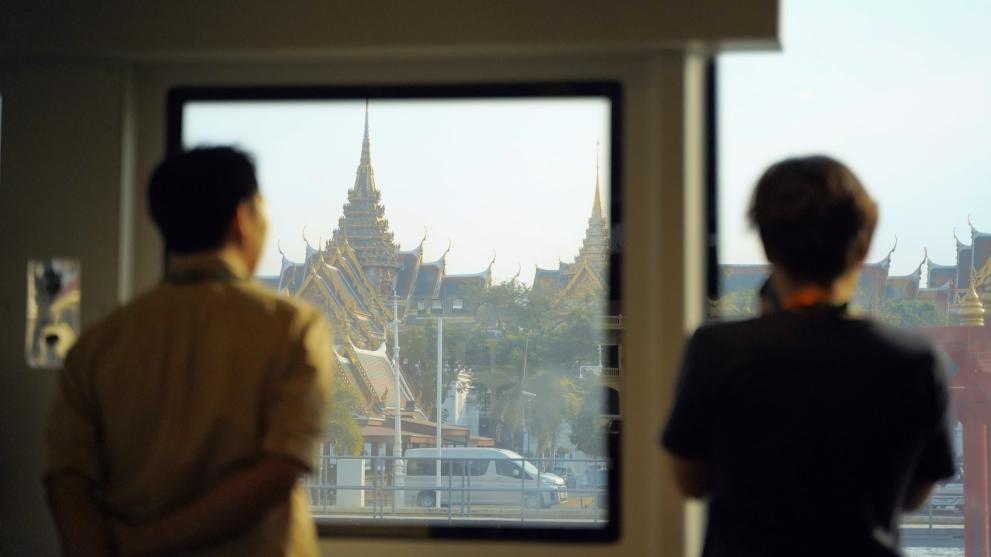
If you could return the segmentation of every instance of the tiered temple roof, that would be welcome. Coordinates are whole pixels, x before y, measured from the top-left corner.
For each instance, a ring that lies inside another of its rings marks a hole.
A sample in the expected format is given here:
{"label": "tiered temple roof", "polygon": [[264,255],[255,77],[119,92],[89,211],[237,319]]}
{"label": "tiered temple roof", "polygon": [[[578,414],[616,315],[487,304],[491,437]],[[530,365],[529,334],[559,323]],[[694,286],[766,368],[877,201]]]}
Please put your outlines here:
{"label": "tiered temple roof", "polygon": [[555,293],[552,308],[584,299],[588,295],[605,293],[607,287],[606,283],[608,271],[610,234],[608,222],[605,217],[602,205],[599,178],[599,165],[597,159],[593,205],[582,244],[573,263],[558,262],[558,269],[536,268],[532,288],[539,290],[543,289]]}
{"label": "tiered temple roof", "polygon": [[[395,372],[385,345],[393,318],[393,295],[397,296],[400,319],[416,315],[419,302],[429,311],[434,303],[443,303],[447,312],[459,307],[467,319],[471,317],[465,309],[473,305],[463,299],[476,286],[486,288],[491,285],[491,265],[480,273],[461,275],[446,275],[446,257],[450,247],[435,261],[423,262],[425,236],[414,250],[401,251],[389,230],[371,162],[367,102],[361,154],[354,185],[348,192],[348,199],[333,238],[318,249],[309,244],[304,230],[305,255],[302,262],[290,261],[284,253],[280,275],[269,280],[284,295],[306,299],[317,307],[330,321],[334,336],[334,348],[341,364],[342,380],[354,386],[361,397],[364,410],[369,416],[378,415],[395,406],[394,391]],[[401,369],[401,403],[404,407],[415,398]]]}
{"label": "tiered temple roof", "polygon": [[381,201],[381,194],[376,185],[370,154],[370,142],[368,116],[368,106],[366,100],[364,134],[360,159],[353,188],[348,191],[348,201],[343,208],[343,214],[327,247],[334,245],[340,246],[346,241],[354,249],[359,261],[370,281],[383,294],[388,295],[392,293],[393,282],[399,268],[398,247],[390,230]]}

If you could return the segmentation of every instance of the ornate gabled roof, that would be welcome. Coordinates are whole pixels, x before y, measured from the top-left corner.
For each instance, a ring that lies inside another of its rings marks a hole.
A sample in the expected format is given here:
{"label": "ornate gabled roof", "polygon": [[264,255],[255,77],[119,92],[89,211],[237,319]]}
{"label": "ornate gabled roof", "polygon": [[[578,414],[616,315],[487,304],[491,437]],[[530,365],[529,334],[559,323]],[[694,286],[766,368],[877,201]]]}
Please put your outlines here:
{"label": "ornate gabled roof", "polygon": [[429,262],[421,262],[417,270],[412,287],[411,298],[424,299],[431,299],[440,297],[440,288],[442,280],[446,273],[446,258],[451,248],[451,241],[442,254],[437,260]]}
{"label": "ornate gabled roof", "polygon": [[442,265],[438,262],[427,263],[421,264],[418,270],[413,287],[412,297],[420,299],[431,299],[439,297],[439,291],[443,273]]}
{"label": "ornate gabled roof", "polygon": [[927,252],[924,252],[924,257],[920,262],[915,270],[908,274],[904,275],[889,276],[887,280],[898,280],[902,279],[909,280],[914,280],[917,282],[921,279],[922,273],[922,268],[928,260]]}
{"label": "ornate gabled roof", "polygon": [[930,270],[935,269],[955,269],[957,265],[945,265],[937,263],[930,258],[929,258],[927,250],[926,252],[925,262]]}
{"label": "ornate gabled roof", "polygon": [[306,275],[304,265],[302,264],[291,262],[287,260],[283,266],[278,286],[278,290],[287,294],[292,295],[296,294],[302,285]]}
{"label": "ornate gabled roof", "polygon": [[926,283],[928,288],[941,288],[947,285],[954,286],[957,271],[957,265],[944,265],[934,262],[928,255],[926,249],[925,263],[927,267],[927,279]]}
{"label": "ornate gabled roof", "polygon": [[410,252],[401,252],[399,256],[399,263],[400,267],[397,275],[395,288],[397,296],[404,300],[408,299],[413,289],[414,283],[420,267],[421,257],[419,254]]}
{"label": "ornate gabled roof", "polygon": [[567,283],[564,273],[560,269],[544,269],[537,266],[535,270],[533,283],[533,287],[549,287],[555,289],[565,286]]}
{"label": "ornate gabled roof", "polygon": [[[367,380],[375,398],[384,407],[395,407],[394,387],[395,383],[395,372],[392,363],[387,354],[385,342],[374,350],[365,350],[351,344],[349,352],[354,362]],[[414,400],[404,376],[400,371],[401,404],[404,408],[407,402]]]}
{"label": "ornate gabled roof", "polygon": [[974,263],[973,258],[973,245],[963,244],[956,235],[954,229],[954,237],[956,241],[957,274],[955,282],[958,288],[966,288],[969,283],[973,270]]}
{"label": "ornate gabled roof", "polygon": [[440,298],[446,298],[463,294],[469,290],[472,286],[483,289],[491,286],[492,280],[492,268],[495,262],[495,253],[493,253],[493,257],[485,270],[476,273],[443,275],[440,289]]}
{"label": "ornate gabled roof", "polygon": [[328,263],[339,269],[348,277],[349,287],[357,293],[358,297],[364,301],[377,322],[384,323],[391,319],[391,310],[387,308],[383,298],[376,289],[358,261],[356,254],[345,239],[339,246],[329,242],[328,255],[324,258]]}
{"label": "ornate gabled roof", "polygon": [[445,299],[451,297],[463,296],[466,293],[470,293],[474,288],[483,289],[489,285],[489,278],[487,273],[478,273],[476,274],[454,275],[447,275],[442,277],[440,289],[439,293],[439,297]]}
{"label": "ornate gabled roof", "polygon": [[305,246],[305,253],[304,262],[308,262],[309,258],[313,255],[319,252],[319,250],[310,245],[306,235],[306,227],[304,226],[302,230],[302,236]]}
{"label": "ornate gabled roof", "polygon": [[395,287],[395,294],[402,300],[408,300],[413,291],[413,287],[421,264],[423,261],[424,245],[427,235],[425,229],[423,237],[417,246],[411,250],[400,250],[399,255],[399,269],[396,276]]}
{"label": "ornate gabled roof", "polygon": [[968,223],[971,229],[971,239],[972,253],[971,258],[973,269],[976,271],[980,269],[991,260],[991,233],[980,232],[975,229],[968,215]]}
{"label": "ornate gabled roof", "polygon": [[586,259],[580,259],[575,265],[575,270],[567,284],[560,290],[551,304],[552,307],[557,305],[569,298],[578,299],[583,295],[582,288],[584,288],[588,291],[597,291],[602,292],[606,290],[606,285],[600,277],[598,271],[593,268],[591,263]]}
{"label": "ornate gabled roof", "polygon": [[972,242],[975,238],[982,237],[991,237],[991,233],[982,232],[977,230],[972,223],[970,215],[968,215],[967,220],[968,225],[970,229]]}
{"label": "ornate gabled roof", "polygon": [[898,239],[896,235],[894,239],[894,244],[885,257],[876,263],[871,263],[863,265],[865,269],[870,268],[880,268],[886,271],[890,268],[892,254],[896,251],[898,244]]}
{"label": "ornate gabled roof", "polygon": [[958,252],[962,249],[964,249],[970,247],[969,245],[963,243],[956,234],[955,229],[954,227],[953,232],[953,237],[955,241],[957,250]]}

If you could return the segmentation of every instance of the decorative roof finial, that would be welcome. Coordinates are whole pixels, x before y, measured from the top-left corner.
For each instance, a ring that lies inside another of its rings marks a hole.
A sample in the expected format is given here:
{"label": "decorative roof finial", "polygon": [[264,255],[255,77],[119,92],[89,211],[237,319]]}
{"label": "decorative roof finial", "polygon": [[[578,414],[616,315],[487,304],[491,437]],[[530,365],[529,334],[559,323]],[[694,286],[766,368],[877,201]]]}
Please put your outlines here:
{"label": "decorative roof finial", "polygon": [[422,251],[423,247],[428,235],[428,230],[426,226],[424,226],[424,233],[419,244],[418,248]]}
{"label": "decorative roof finial", "polygon": [[971,216],[972,215],[968,214],[967,221],[970,228],[972,241],[976,236],[986,236],[987,234],[975,228],[971,220]]}
{"label": "decorative roof finial", "polygon": [[[518,279],[520,275],[522,270],[522,266],[521,263],[518,263],[518,270],[516,274],[511,278],[511,284],[515,284]],[[536,268],[539,269],[539,267]]]}
{"label": "decorative roof finial", "polygon": [[450,252],[452,243],[450,239],[449,238],[449,243],[446,249],[443,253],[439,259],[444,260],[448,254]]}
{"label": "decorative roof finial", "polygon": [[287,259],[281,247],[281,241],[279,238],[277,241],[277,249],[280,255],[283,259]]}
{"label": "decorative roof finial", "polygon": [[956,234],[955,227],[953,229],[953,236],[955,240],[958,252],[961,248],[969,247],[968,244],[963,243]]}
{"label": "decorative roof finial", "polygon": [[302,235],[304,242],[308,248],[312,249],[310,245],[306,236],[306,227],[304,224],[302,231]]}
{"label": "decorative roof finial", "polygon": [[592,217],[594,219],[602,219],[603,215],[601,202],[600,185],[600,160],[599,162],[600,154],[600,144],[597,140],[596,147],[596,157],[595,180],[595,187],[593,208]]}
{"label": "decorative roof finial", "polygon": [[370,165],[370,144],[369,121],[369,100],[367,97],[365,100],[364,127],[364,131],[360,163],[362,165]]}
{"label": "decorative roof finial", "polygon": [[898,241],[897,235],[895,235],[894,240],[894,244],[887,254],[882,260],[880,264],[884,266],[889,266],[891,261],[891,256],[895,251],[897,249]]}
{"label": "decorative roof finial", "polygon": [[913,271],[912,275],[921,275],[921,271],[923,266],[928,262],[928,255],[927,250],[924,246],[924,255],[922,259],[918,265],[915,271]]}
{"label": "decorative roof finial", "polygon": [[492,267],[494,264],[496,260],[496,251],[494,248],[492,258],[489,264],[488,263],[487,271],[491,272]]}

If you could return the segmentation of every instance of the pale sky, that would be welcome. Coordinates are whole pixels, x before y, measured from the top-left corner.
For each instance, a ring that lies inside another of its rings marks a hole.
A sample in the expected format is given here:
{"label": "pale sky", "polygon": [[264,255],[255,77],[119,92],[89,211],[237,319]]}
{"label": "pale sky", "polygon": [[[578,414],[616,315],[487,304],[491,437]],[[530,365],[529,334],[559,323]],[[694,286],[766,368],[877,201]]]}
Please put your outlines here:
{"label": "pale sky", "polygon": [[955,264],[954,226],[960,238],[969,244],[968,213],[978,231],[991,231],[991,1],[955,0],[907,2],[903,0],[783,0],[783,52],[723,55],[719,60],[719,113],[720,255],[721,262],[764,262],[763,256],[743,217],[753,184],[767,165],[786,156],[823,152],[847,162],[880,204],[881,216],[869,259],[875,261],[885,256],[897,235],[899,243],[892,260],[892,274],[908,274],[921,262],[924,246],[936,263]]}
{"label": "pale sky", "polygon": [[[438,259],[451,241],[447,273],[472,273],[484,270],[495,253],[494,280],[508,280],[522,267],[520,279],[531,283],[536,263],[545,269],[574,258],[584,236],[594,197],[597,140],[600,144],[600,182],[604,204],[609,202],[609,101],[604,97],[480,100],[370,100],[371,158],[387,219],[401,249],[410,250],[420,242],[426,227],[425,260]],[[271,221],[270,236],[257,274],[278,275],[281,262],[277,241],[288,258],[301,262],[304,255],[303,226],[311,246],[330,239],[354,181],[362,143],[364,100],[327,101],[192,103],[186,107],[182,142],[188,147],[205,144],[236,144],[255,155],[262,192],[266,198]]]}

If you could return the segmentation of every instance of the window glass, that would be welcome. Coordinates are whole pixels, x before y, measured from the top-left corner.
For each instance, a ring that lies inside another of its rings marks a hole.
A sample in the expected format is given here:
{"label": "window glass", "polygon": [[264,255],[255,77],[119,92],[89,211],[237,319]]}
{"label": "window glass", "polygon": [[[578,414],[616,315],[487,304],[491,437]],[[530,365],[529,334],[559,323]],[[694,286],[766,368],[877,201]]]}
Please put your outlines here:
{"label": "window glass", "polygon": [[[602,385],[620,386],[619,370],[601,371],[600,347],[620,342],[618,306],[609,306],[611,238],[611,151],[613,100],[605,94],[545,97],[398,99],[273,98],[232,100],[228,89],[221,99],[190,89],[182,108],[182,146],[236,144],[254,156],[271,226],[255,279],[281,294],[316,306],[330,322],[340,372],[321,470],[336,470],[336,497],[312,497],[314,517],[323,525],[436,524],[437,514],[423,508],[463,498],[472,504],[444,516],[452,526],[603,530],[611,524],[606,507],[584,504],[551,486],[539,514],[527,508],[522,497],[474,484],[456,493],[436,484],[436,459],[401,458],[411,450],[441,447],[442,478],[464,476],[467,458],[470,476],[484,476],[489,459],[444,455],[448,449],[508,450],[526,457],[527,477],[536,481],[541,471],[564,465],[584,479],[584,471],[609,467],[607,429],[618,414],[603,414]],[[315,473],[305,481],[314,494],[329,492],[328,473]],[[604,494],[609,486],[578,480],[586,498]],[[346,475],[363,467],[338,465],[355,457],[365,460],[364,477]],[[499,460],[499,473],[521,465]]]}
{"label": "window glass", "polygon": [[496,473],[502,476],[520,478],[520,471],[518,466],[514,462],[507,460],[495,460],[496,468]]}
{"label": "window glass", "polygon": [[[991,399],[976,387],[983,365],[976,356],[991,343],[988,312],[981,327],[979,304],[991,312],[991,134],[991,33],[991,4],[960,1],[910,3],[888,0],[873,2],[812,2],[785,0],[782,4],[783,52],[723,55],[718,62],[718,191],[717,206],[720,291],[711,308],[716,319],[742,319],[760,313],[757,292],[769,271],[758,238],[745,219],[753,185],[767,165],[787,157],[815,153],[825,153],[848,163],[880,205],[880,220],[851,305],[852,311],[928,337],[949,355],[951,392],[968,397],[969,414],[958,404],[952,414],[959,421],[953,433],[960,472],[937,486],[928,506],[901,515],[901,541],[908,556],[963,556],[965,540],[972,540],[965,554],[987,556],[988,483],[961,465],[966,461],[988,470],[985,430]],[[775,478],[766,479],[772,490]]]}
{"label": "window glass", "polygon": [[469,468],[471,476],[481,476],[486,474],[488,470],[491,461],[487,460],[471,460],[470,463],[470,468]]}

